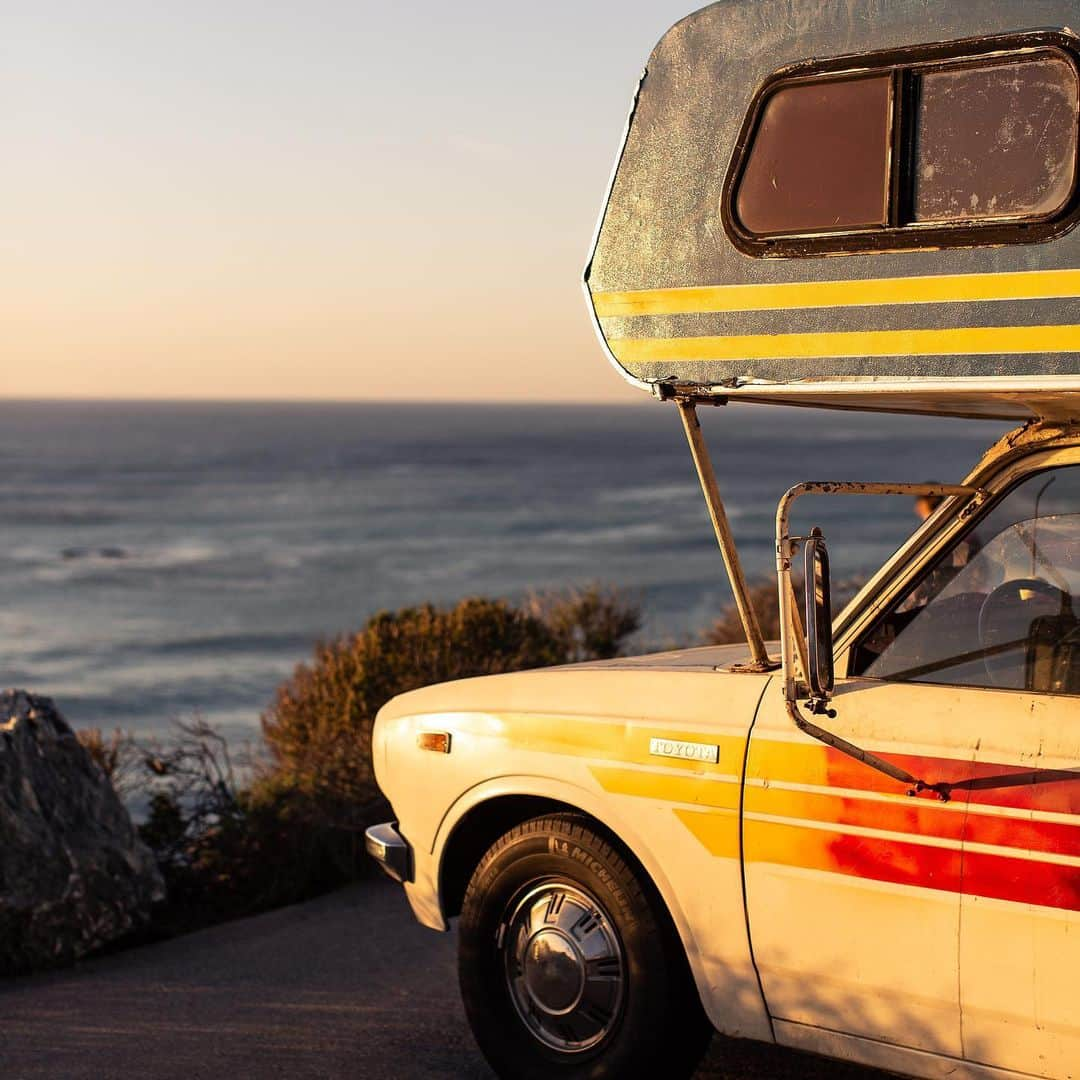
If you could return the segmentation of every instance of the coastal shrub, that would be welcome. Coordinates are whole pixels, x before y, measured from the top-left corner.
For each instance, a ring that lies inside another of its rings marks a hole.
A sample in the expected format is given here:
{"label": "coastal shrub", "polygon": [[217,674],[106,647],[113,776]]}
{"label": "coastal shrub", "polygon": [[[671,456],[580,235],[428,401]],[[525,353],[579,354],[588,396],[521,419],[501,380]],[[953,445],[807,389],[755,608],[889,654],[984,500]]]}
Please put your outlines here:
{"label": "coastal shrub", "polygon": [[[758,618],[763,637],[767,641],[778,641],[780,636],[780,619],[777,581],[775,577],[765,577],[750,583],[748,588],[751,604]],[[703,633],[702,638],[704,644],[719,644],[744,643],[746,639],[737,607],[733,600],[722,609],[718,617]],[[832,582],[832,601],[834,613],[838,613],[846,603],[852,599],[865,582],[859,577]],[[796,579],[794,583],[796,597],[802,602],[802,582]]]}
{"label": "coastal shrub", "polygon": [[561,662],[577,662],[598,659],[610,659],[619,655],[629,639],[641,628],[641,613],[639,605],[627,599],[616,589],[593,584],[583,588],[571,589],[562,592],[532,593],[525,604],[526,612],[541,622],[553,636]]}
{"label": "coastal shrub", "polygon": [[236,767],[227,741],[202,719],[176,722],[168,738],[141,748],[144,775],[142,795],[148,809],[138,833],[153,852],[166,882],[167,900],[156,913],[154,932],[163,936],[302,900],[333,888],[356,876],[359,837],[346,831],[311,829],[306,815],[297,813],[298,798],[284,786],[263,782],[254,785],[241,779],[251,769]]}
{"label": "coastal shrub", "polygon": [[[751,604],[758,618],[763,637],[767,641],[778,640],[780,635],[779,609],[776,578],[763,578],[749,583],[748,590]],[[720,610],[719,617],[703,632],[702,639],[705,644],[722,644],[743,643],[746,639],[736,604],[733,600]]]}
{"label": "coastal shrub", "polygon": [[428,605],[375,614],[357,634],[318,644],[311,662],[298,665],[291,679],[281,686],[261,725],[272,760],[266,786],[307,797],[314,817],[341,825],[355,824],[378,794],[371,763],[371,733],[376,712],[395,695],[432,683],[616,655],[640,624],[639,608],[612,590],[594,586],[576,591],[530,597],[519,607],[502,600],[470,598],[446,609]]}
{"label": "coastal shrub", "polygon": [[311,828],[307,813],[295,813],[295,800],[286,797],[272,798],[247,788],[239,793],[231,811],[214,820],[198,819],[169,792],[154,795],[148,820],[140,827],[140,834],[159,858],[167,890],[167,901],[156,914],[157,933],[167,935],[309,899],[354,879],[364,865],[360,857],[361,837],[347,830]]}
{"label": "coastal shrub", "polygon": [[131,733],[116,729],[108,735],[98,728],[81,729],[76,732],[78,740],[93,761],[101,768],[119,797],[124,801],[142,786],[143,754]]}
{"label": "coastal shrub", "polygon": [[388,812],[375,783],[371,759],[371,730],[377,710],[396,694],[431,683],[618,655],[640,624],[639,608],[612,589],[593,586],[559,593],[531,595],[521,604],[475,597],[444,608],[427,605],[376,614],[356,633],[316,645],[312,659],[298,666],[262,718],[264,745],[250,759],[234,761],[235,748],[201,718],[175,722],[166,738],[145,742],[121,732],[82,731],[79,739],[129,803],[145,815],[138,834],[152,850],[165,880],[168,898],[156,911],[150,937],[162,937],[309,898],[353,880],[371,864],[363,855],[363,829]]}
{"label": "coastal shrub", "polygon": [[144,755],[150,778],[149,817],[139,831],[159,859],[171,898],[158,917],[159,930],[168,933],[309,898],[350,881],[370,865],[363,855],[363,829],[386,815],[387,807],[375,784],[371,759],[371,732],[376,711],[395,694],[435,682],[616,655],[641,622],[638,608],[613,590],[592,586],[562,593],[531,596],[520,607],[501,600],[470,598],[446,609],[428,605],[375,614],[357,633],[316,645],[312,660],[299,665],[290,679],[280,687],[263,719],[265,760],[250,769],[251,779],[240,784],[226,742],[201,721],[175,725],[171,740]]}

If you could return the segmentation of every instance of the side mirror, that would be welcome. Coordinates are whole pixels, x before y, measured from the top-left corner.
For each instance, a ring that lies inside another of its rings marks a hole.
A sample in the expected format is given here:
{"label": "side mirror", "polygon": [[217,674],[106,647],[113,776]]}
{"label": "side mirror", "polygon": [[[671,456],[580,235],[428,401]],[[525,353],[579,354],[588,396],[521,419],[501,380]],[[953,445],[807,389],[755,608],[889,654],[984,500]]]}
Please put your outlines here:
{"label": "side mirror", "polygon": [[814,527],[804,545],[805,601],[805,614],[808,670],[806,674],[814,712],[823,711],[834,689],[832,619],[829,557],[824,537],[819,527]]}

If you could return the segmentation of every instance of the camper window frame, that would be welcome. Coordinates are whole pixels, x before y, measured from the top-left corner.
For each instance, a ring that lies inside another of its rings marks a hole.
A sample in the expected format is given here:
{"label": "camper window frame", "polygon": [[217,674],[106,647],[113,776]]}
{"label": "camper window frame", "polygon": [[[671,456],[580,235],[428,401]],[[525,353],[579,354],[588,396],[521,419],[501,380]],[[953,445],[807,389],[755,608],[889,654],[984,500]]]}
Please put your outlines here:
{"label": "camper window frame", "polygon": [[[758,257],[781,258],[1040,243],[1053,240],[1070,231],[1080,220],[1080,137],[1078,133],[1072,192],[1061,207],[1047,214],[947,222],[898,222],[904,184],[908,182],[904,157],[904,110],[912,105],[907,90],[915,76],[967,67],[977,67],[1012,58],[1029,59],[1044,54],[1064,59],[1071,65],[1080,84],[1080,40],[1066,32],[1050,30],[967,39],[810,61],[787,66],[771,74],[755,92],[738,137],[725,178],[721,202],[721,220],[727,236],[742,253]],[[768,235],[751,232],[742,225],[735,210],[737,196],[766,102],[780,88],[808,82],[865,77],[887,73],[892,75],[892,136],[889,166],[889,225]]]}

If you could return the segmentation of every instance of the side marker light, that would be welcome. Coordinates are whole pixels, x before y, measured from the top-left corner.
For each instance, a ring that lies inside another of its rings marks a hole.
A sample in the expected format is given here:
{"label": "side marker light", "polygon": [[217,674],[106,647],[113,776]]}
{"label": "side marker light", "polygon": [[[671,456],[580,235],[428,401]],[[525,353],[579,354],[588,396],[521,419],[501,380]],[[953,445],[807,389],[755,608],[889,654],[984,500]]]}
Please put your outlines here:
{"label": "side marker light", "polygon": [[421,749],[447,754],[451,752],[451,734],[447,732],[420,732],[417,737],[417,745]]}

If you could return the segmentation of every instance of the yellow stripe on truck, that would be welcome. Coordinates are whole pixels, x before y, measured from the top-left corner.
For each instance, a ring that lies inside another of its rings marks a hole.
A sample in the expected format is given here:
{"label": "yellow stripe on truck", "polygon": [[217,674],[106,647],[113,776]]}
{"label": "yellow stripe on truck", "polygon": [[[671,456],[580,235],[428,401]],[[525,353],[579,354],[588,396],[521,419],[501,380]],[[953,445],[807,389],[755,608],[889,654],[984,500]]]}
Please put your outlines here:
{"label": "yellow stripe on truck", "polygon": [[658,801],[694,804],[737,812],[740,803],[741,777],[737,775],[698,774],[694,775],[672,775],[667,771],[625,768],[616,766],[594,765],[589,769],[603,789],[612,794],[626,795]]}
{"label": "yellow stripe on truck", "polygon": [[1080,352],[1080,325],[1059,326],[1024,326],[810,333],[798,334],[716,336],[671,338],[627,338],[610,340],[609,345],[618,360],[624,363],[679,361],[717,362],[743,360],[956,355],[994,355],[1034,353]]}
{"label": "yellow stripe on truck", "polygon": [[625,291],[597,292],[592,298],[598,317],[758,311],[796,309],[1065,298],[1080,296],[1080,269],[987,274],[943,275],[879,279],[773,284],[750,284]]}

